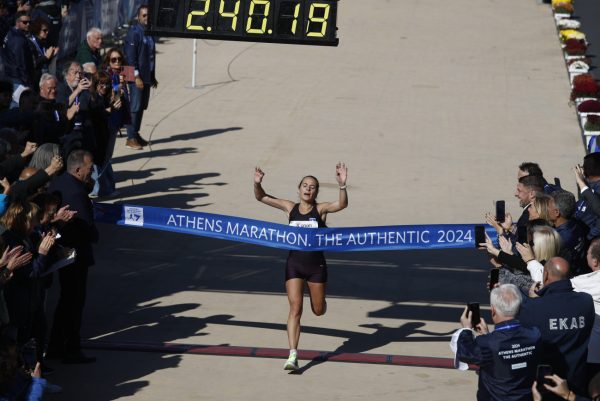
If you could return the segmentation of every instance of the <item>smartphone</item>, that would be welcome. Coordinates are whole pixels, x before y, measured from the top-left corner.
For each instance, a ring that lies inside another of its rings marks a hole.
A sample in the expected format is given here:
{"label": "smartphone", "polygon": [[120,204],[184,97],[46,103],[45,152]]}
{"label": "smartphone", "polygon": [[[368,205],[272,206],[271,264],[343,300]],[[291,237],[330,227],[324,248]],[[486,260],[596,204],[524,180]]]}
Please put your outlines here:
{"label": "smartphone", "polygon": [[499,223],[503,223],[505,220],[505,201],[503,200],[498,200],[500,201],[496,201],[495,205],[496,209],[496,221]]}
{"label": "smartphone", "polygon": [[121,75],[123,75],[126,82],[135,82],[135,70],[134,66],[123,66],[122,69]]}
{"label": "smartphone", "polygon": [[468,310],[470,311],[472,328],[473,327],[474,329],[479,323],[480,325],[480,304],[476,302],[471,302],[467,304]]}
{"label": "smartphone", "polygon": [[540,393],[546,393],[549,391],[542,385],[545,383],[551,385],[554,383],[548,379],[545,379],[545,375],[546,376],[552,375],[552,367],[549,365],[537,365],[537,371],[536,376],[537,388]]}
{"label": "smartphone", "polygon": [[497,268],[495,268],[491,270],[490,271],[489,286],[489,290],[492,291],[499,280],[499,269]]}
{"label": "smartphone", "polygon": [[485,226],[480,225],[476,225],[478,226],[475,226],[475,247],[478,248],[480,243],[486,243]]}

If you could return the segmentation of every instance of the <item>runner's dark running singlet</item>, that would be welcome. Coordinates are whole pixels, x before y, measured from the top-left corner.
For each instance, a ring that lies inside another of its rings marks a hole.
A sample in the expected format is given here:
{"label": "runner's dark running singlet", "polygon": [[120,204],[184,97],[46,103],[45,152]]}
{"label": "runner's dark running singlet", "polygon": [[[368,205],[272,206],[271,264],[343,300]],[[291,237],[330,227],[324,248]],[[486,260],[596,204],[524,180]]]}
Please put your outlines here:
{"label": "runner's dark running singlet", "polygon": [[[327,268],[325,259],[322,251],[299,251],[291,250],[288,256],[286,266],[286,281],[290,279],[298,278],[316,283],[327,283]],[[321,218],[317,210],[316,204],[307,214],[301,214],[299,210],[300,204],[295,204],[289,215],[289,222],[292,226],[312,228],[327,228],[326,224]]]}

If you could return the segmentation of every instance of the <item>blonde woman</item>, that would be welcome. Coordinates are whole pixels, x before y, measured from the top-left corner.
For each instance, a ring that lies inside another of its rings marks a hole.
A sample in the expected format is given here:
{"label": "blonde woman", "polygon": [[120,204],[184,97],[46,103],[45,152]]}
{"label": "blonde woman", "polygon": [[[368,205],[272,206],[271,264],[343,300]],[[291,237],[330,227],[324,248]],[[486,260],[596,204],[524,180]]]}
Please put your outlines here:
{"label": "blonde woman", "polygon": [[529,208],[529,221],[537,219],[541,219],[549,221],[549,205],[552,198],[548,195],[538,192],[535,198],[532,203],[532,207]]}
{"label": "blonde woman", "polygon": [[546,226],[537,226],[532,229],[533,247],[531,247],[527,244],[521,244],[517,243],[516,247],[525,263],[533,281],[538,282],[543,282],[543,263],[553,257],[558,256],[561,246],[561,241],[560,236],[554,228]]}

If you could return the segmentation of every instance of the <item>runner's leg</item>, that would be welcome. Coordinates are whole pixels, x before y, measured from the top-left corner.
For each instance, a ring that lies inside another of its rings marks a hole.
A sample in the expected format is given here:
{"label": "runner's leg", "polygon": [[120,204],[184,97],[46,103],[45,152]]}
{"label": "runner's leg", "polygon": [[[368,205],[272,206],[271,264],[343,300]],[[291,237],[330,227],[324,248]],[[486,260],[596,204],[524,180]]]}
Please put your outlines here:
{"label": "runner's leg", "polygon": [[325,314],[327,309],[327,305],[325,297],[326,293],[326,283],[322,283],[308,282],[309,293],[310,295],[311,306],[313,313],[317,316],[321,316]]}
{"label": "runner's leg", "polygon": [[300,333],[300,319],[302,314],[303,304],[303,298],[304,280],[297,278],[286,280],[286,290],[290,307],[287,324],[287,330],[290,349],[297,349]]}

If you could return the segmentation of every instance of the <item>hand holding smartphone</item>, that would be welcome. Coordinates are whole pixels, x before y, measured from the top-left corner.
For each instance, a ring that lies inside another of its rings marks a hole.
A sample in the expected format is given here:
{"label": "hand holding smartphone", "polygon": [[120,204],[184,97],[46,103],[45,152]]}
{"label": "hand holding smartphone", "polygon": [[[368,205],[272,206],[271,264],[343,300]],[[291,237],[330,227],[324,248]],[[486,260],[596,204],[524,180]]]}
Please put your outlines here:
{"label": "hand holding smartphone", "polygon": [[471,302],[466,305],[470,314],[470,318],[472,327],[475,329],[480,323],[481,318],[480,317],[480,304],[476,302]]}
{"label": "hand holding smartphone", "polygon": [[485,226],[478,225],[476,226],[475,227],[475,247],[479,249],[481,243],[486,243]]}
{"label": "hand holding smartphone", "polygon": [[550,392],[544,387],[544,384],[555,385],[551,380],[545,378],[545,376],[552,376],[552,367],[549,365],[538,365],[537,368],[536,378],[537,390],[541,393],[546,393]]}
{"label": "hand holding smartphone", "polygon": [[489,288],[490,292],[491,291],[494,289],[496,284],[498,284],[499,278],[499,271],[501,271],[497,268],[495,268],[490,271]]}
{"label": "hand holding smartphone", "polygon": [[504,200],[500,200],[495,202],[496,214],[496,221],[499,223],[503,223],[505,220],[505,202]]}

